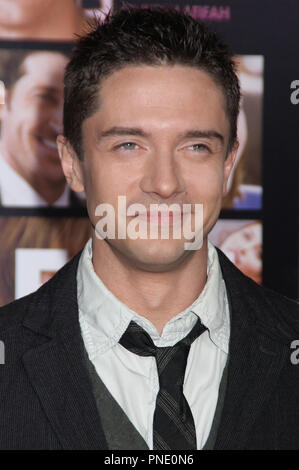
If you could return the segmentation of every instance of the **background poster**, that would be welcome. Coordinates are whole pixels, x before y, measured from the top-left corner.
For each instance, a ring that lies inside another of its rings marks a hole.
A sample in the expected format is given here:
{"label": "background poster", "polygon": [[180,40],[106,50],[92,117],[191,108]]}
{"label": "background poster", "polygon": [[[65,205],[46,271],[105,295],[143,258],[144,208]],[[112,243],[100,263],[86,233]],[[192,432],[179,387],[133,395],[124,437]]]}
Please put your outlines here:
{"label": "background poster", "polygon": [[[29,293],[28,285],[34,290],[47,280],[68,260],[81,250],[90,236],[91,227],[88,219],[84,217],[50,217],[22,216],[18,217],[8,216],[0,218],[1,247],[0,254],[0,306],[8,303],[25,293]],[[23,276],[26,271],[28,276]]]}

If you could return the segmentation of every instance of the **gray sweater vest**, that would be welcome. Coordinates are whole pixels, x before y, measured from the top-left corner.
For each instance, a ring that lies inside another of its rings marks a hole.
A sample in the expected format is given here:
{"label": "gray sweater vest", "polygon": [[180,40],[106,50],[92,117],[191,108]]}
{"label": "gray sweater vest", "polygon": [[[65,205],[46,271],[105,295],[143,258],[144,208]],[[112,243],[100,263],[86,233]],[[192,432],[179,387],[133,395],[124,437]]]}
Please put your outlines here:
{"label": "gray sweater vest", "polygon": [[[148,445],[129,419],[125,413],[110,393],[98,375],[85,350],[85,356],[88,370],[91,380],[93,392],[109,450],[149,450]],[[227,371],[228,359],[221,380],[219,391],[218,400],[211,429],[207,440],[203,448],[205,450],[212,450],[214,446],[220,421],[226,388],[227,378]]]}

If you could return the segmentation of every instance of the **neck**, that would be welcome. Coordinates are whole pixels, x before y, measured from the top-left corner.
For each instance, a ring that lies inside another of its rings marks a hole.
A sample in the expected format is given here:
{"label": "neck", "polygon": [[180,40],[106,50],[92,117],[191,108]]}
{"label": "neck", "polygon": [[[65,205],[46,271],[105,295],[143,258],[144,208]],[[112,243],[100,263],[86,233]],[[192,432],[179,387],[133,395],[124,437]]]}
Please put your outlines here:
{"label": "neck", "polygon": [[114,295],[131,309],[140,315],[150,320],[160,334],[168,321],[193,303],[204,288],[207,277],[207,240],[205,240],[201,249],[190,253],[177,267],[164,272],[150,272],[135,266],[113,248],[105,241],[96,239],[93,234],[93,264],[95,272],[106,286]]}
{"label": "neck", "polygon": [[10,25],[4,24],[0,24],[0,36],[9,38],[9,37],[25,39],[51,39],[74,40],[74,34],[82,32],[83,25],[84,23],[83,10],[76,5],[72,0],[64,0],[62,1],[53,3],[51,7],[41,16],[34,22],[25,24],[17,24]]}

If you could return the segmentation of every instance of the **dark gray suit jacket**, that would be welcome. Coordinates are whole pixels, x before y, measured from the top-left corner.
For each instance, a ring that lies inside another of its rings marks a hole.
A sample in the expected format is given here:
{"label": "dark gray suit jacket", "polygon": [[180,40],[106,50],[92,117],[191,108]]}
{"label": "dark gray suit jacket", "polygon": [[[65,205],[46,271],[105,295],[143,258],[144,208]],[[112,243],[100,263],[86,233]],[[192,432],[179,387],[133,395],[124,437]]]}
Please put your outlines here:
{"label": "dark gray suit jacket", "polygon": [[[78,319],[76,276],[79,253],[49,281],[37,291],[0,309],[0,339],[5,343],[5,364],[0,366],[0,449],[108,449],[97,409],[88,372],[84,360],[84,347]],[[297,304],[271,291],[262,288],[239,272],[222,253],[218,253],[230,301],[231,315],[230,360],[228,367],[228,379],[221,420],[214,449],[299,449],[299,365],[292,364],[290,357],[293,351],[290,347],[291,342],[299,338],[299,308]]]}

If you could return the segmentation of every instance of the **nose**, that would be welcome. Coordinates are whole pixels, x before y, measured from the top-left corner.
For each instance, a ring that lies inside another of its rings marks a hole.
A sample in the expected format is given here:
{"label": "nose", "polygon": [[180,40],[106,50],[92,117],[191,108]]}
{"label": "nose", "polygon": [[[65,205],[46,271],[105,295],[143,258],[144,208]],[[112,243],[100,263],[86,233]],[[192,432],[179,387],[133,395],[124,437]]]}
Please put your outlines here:
{"label": "nose", "polygon": [[165,199],[172,198],[185,191],[185,183],[179,166],[174,157],[173,152],[163,149],[165,150],[155,151],[148,162],[145,173],[141,181],[140,188],[141,186],[142,191],[150,195],[152,199]]}

